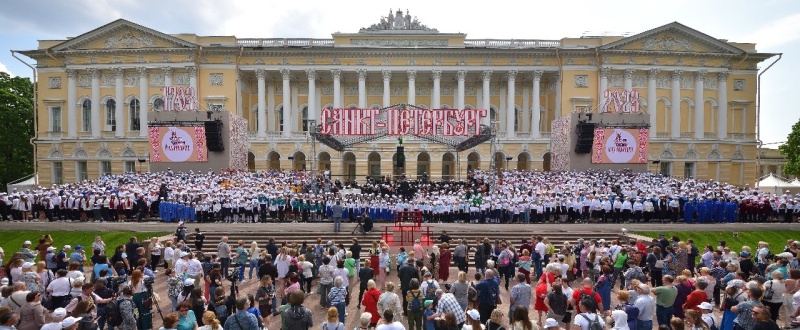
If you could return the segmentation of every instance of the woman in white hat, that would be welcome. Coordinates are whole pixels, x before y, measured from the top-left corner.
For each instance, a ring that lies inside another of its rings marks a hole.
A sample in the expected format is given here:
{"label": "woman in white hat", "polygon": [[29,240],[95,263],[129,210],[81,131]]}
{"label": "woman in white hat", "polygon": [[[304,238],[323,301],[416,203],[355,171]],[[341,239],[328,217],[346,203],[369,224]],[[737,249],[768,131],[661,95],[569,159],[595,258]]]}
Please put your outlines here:
{"label": "woman in white hat", "polygon": [[462,330],[484,330],[484,326],[481,323],[480,314],[476,309],[471,309],[465,312],[467,315],[466,322],[462,328]]}
{"label": "woman in white hat", "polygon": [[562,329],[559,325],[558,321],[552,318],[547,318],[544,323],[544,329],[549,330],[562,330]]}
{"label": "woman in white hat", "polygon": [[61,322],[66,318],[67,314],[66,310],[63,308],[57,308],[52,312],[51,317],[52,318],[51,322],[46,324],[42,326],[40,330],[61,330],[62,328]]}

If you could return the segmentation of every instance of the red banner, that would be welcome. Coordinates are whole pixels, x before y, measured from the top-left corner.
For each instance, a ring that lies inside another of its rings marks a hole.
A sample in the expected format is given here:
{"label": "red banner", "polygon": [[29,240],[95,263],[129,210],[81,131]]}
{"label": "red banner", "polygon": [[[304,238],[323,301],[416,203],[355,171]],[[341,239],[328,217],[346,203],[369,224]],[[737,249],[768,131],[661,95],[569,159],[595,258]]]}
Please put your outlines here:
{"label": "red banner", "polygon": [[480,120],[488,115],[486,109],[421,109],[389,108],[387,109],[323,109],[320,117],[322,134],[337,135],[375,135],[379,129],[385,129],[390,136],[414,135],[468,136],[480,134]]}

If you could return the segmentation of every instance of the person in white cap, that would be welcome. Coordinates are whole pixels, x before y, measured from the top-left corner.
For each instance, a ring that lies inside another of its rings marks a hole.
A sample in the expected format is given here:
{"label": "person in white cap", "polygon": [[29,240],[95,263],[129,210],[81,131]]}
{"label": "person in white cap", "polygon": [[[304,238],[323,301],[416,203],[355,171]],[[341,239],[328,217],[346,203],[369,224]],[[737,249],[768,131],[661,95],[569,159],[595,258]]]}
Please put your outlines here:
{"label": "person in white cap", "polygon": [[65,330],[72,330],[77,329],[79,323],[82,319],[82,317],[66,317],[61,323],[61,328]]}
{"label": "person in white cap", "polygon": [[19,254],[20,252],[22,258],[27,262],[33,262],[36,257],[38,253],[38,251],[33,251],[35,250],[30,249],[31,243],[32,245],[31,241],[27,240],[25,242],[24,240],[22,247],[19,251]]}
{"label": "person in white cap", "polygon": [[484,325],[481,322],[481,316],[477,309],[471,309],[466,312],[467,318],[462,330],[480,330],[484,329]]}
{"label": "person in white cap", "polygon": [[558,321],[552,318],[547,318],[544,323],[544,329],[549,330],[562,330],[562,329],[559,325]]}
{"label": "person in white cap", "polygon": [[702,302],[698,307],[702,313],[702,319],[710,328],[714,328],[718,329],[720,325],[718,318],[713,314],[713,310],[714,306],[708,302]]}
{"label": "person in white cap", "polygon": [[52,319],[51,322],[42,326],[41,330],[61,330],[62,328],[61,322],[66,318],[67,314],[66,310],[63,308],[58,308],[53,311],[51,315]]}
{"label": "person in white cap", "polygon": [[636,330],[634,329],[630,329],[627,322],[627,313],[622,310],[614,310],[611,314],[611,318],[614,323],[612,330]]}

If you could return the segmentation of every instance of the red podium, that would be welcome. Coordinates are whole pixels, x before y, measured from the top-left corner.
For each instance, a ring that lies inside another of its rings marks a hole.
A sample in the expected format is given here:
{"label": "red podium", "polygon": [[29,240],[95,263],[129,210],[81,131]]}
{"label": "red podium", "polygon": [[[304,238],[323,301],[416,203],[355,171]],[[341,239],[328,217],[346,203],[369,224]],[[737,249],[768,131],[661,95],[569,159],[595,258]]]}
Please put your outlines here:
{"label": "red podium", "polygon": [[388,227],[384,227],[383,239],[391,246],[409,246],[413,245],[415,240],[419,239],[421,244],[425,246],[429,246],[433,243],[430,237],[430,226],[422,226],[422,211],[398,211],[395,223],[390,232]]}

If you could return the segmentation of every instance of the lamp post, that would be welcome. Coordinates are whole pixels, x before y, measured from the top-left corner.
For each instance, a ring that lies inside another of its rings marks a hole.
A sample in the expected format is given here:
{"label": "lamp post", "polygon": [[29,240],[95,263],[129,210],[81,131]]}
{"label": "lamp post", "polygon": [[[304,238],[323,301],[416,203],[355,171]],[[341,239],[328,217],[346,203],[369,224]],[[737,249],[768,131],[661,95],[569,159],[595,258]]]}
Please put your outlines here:
{"label": "lamp post", "polygon": [[509,163],[511,159],[512,161],[513,157],[508,156],[510,157],[506,157],[506,170],[509,170]]}
{"label": "lamp post", "polygon": [[293,156],[289,156],[288,159],[290,162],[291,166],[291,170],[293,171],[295,170],[294,161],[295,157]]}

